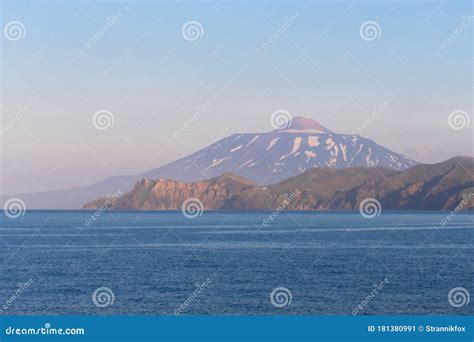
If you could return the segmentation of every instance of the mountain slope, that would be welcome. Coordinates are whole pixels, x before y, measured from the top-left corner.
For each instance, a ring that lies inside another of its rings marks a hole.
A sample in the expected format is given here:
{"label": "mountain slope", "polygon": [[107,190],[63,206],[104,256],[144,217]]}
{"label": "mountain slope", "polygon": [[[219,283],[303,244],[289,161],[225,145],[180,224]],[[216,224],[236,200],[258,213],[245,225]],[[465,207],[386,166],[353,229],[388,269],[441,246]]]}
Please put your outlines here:
{"label": "mountain slope", "polygon": [[340,168],[355,167],[382,167],[397,170],[406,170],[417,163],[405,156],[393,152],[369,139],[356,135],[336,134],[310,119],[298,117],[293,120],[291,125],[286,130],[277,130],[266,133],[252,133],[234,134],[186,157],[159,168],[152,170],[141,175],[148,178],[167,178],[188,181],[202,180],[215,177],[225,172],[233,172],[251,180],[261,185],[270,184],[295,176],[307,170],[317,167]]}
{"label": "mountain slope", "polygon": [[472,210],[474,206],[474,182],[472,174],[474,170],[474,162],[472,158],[454,158],[444,162],[430,165],[421,164],[405,171],[396,171],[380,168],[361,168],[331,169],[317,168],[275,184],[264,187],[237,175],[227,174],[209,180],[188,183],[161,179],[154,181],[146,179],[138,183],[132,191],[106,205],[108,198],[102,198],[86,204],[84,209],[96,209],[104,206],[110,209],[172,210],[179,210],[187,199],[196,198],[202,202],[204,209],[256,210],[261,209],[310,210],[325,210],[330,209],[357,210],[364,199],[375,198],[380,202],[384,210],[451,210],[457,207],[464,198],[469,199],[460,210]]}
{"label": "mountain slope", "polygon": [[[363,198],[372,197],[377,198],[385,209],[453,210],[462,200],[464,196],[472,197],[474,193],[474,159],[469,157],[455,157],[444,162],[430,165],[422,164],[417,165],[410,169],[379,180],[371,179],[366,181],[361,185],[341,194],[334,203],[334,208],[355,209]],[[473,203],[471,199],[464,209],[473,209]]]}
{"label": "mountain slope", "polygon": [[230,172],[246,178],[260,185],[272,184],[297,175],[314,168],[325,168],[340,169],[352,167],[376,167],[397,170],[404,170],[416,164],[416,162],[402,155],[395,153],[371,140],[357,135],[337,134],[311,119],[299,117],[293,119],[290,126],[285,129],[262,133],[249,133],[235,134],[216,142],[205,148],[190,155],[158,168],[133,176],[123,176],[111,177],[96,184],[58,191],[1,196],[2,203],[11,197],[20,197],[29,209],[70,209],[81,208],[83,204],[100,196],[115,193],[120,190],[124,193],[132,189],[135,183],[145,178],[152,179],[161,178],[186,182],[192,182],[210,179]]}

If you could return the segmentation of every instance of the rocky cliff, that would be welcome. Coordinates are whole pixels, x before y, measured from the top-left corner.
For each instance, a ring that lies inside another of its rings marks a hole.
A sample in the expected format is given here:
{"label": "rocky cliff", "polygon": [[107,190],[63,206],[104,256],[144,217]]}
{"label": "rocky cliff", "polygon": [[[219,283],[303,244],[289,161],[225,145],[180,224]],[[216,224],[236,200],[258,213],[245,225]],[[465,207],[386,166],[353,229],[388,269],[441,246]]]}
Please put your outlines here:
{"label": "rocky cliff", "polygon": [[242,177],[229,173],[208,180],[189,183],[162,179],[154,180],[144,179],[136,184],[133,190],[118,198],[100,198],[85,205],[83,209],[95,209],[103,207],[107,209],[172,210],[180,210],[185,201],[192,198],[201,201],[203,209],[248,210],[284,209],[289,210],[357,210],[360,202],[367,198],[376,198],[385,210],[453,210],[461,205],[460,210],[472,210],[474,206],[474,159],[457,157],[438,164],[420,164],[404,171],[398,171],[382,168],[348,168],[344,169],[316,168],[272,185],[264,187]]}

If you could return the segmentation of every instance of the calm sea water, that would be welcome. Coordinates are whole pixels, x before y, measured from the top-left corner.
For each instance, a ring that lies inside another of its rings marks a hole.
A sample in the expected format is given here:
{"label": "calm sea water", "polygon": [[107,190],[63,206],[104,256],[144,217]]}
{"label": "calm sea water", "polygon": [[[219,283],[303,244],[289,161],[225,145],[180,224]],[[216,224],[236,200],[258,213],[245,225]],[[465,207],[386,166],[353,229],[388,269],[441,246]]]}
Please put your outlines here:
{"label": "calm sea water", "polygon": [[[473,303],[456,308],[448,303],[448,292],[454,287],[464,287],[472,294],[474,289],[473,216],[465,213],[459,214],[444,228],[439,221],[449,213],[403,212],[383,212],[379,217],[367,219],[356,213],[289,212],[280,214],[266,227],[261,224],[271,212],[206,212],[195,219],[188,219],[179,212],[105,212],[90,226],[84,223],[94,212],[68,211],[29,211],[21,218],[11,219],[0,213],[0,314],[122,314],[173,315],[179,307],[180,314],[321,315],[350,315],[359,304],[359,314],[473,314]],[[114,301],[105,307],[97,307],[92,299],[95,289],[107,286],[113,293]],[[288,288],[287,297],[282,296],[284,307],[273,306],[270,298],[271,292],[278,287]],[[383,283],[382,288],[372,297],[374,286]]]}

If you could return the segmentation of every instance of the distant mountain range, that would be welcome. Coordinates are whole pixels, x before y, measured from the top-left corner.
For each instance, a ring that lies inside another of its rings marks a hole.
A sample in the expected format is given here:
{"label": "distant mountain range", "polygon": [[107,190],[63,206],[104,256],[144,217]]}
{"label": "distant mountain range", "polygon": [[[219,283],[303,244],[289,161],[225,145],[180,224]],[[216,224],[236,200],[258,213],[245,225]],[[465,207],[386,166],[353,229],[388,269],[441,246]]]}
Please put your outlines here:
{"label": "distant mountain range", "polygon": [[343,169],[329,168],[314,168],[298,175],[268,186],[263,186],[235,174],[227,173],[211,179],[197,182],[186,182],[162,179],[153,180],[143,179],[135,185],[134,189],[120,197],[111,199],[103,197],[86,204],[83,209],[96,209],[100,208],[115,209],[162,210],[180,210],[188,199],[196,199],[202,203],[203,210],[257,210],[282,208],[286,210],[325,210],[330,209],[351,210],[358,209],[361,202],[368,198],[376,198],[384,210],[454,210],[463,200],[467,199],[459,210],[474,210],[474,180],[472,174],[474,167],[474,159],[457,157],[438,164],[419,164],[407,170],[397,171],[379,167],[371,168],[351,167]]}
{"label": "distant mountain range", "polygon": [[418,163],[403,155],[393,152],[369,139],[356,135],[334,133],[313,120],[297,116],[286,129],[262,133],[248,133],[234,134],[190,155],[158,168],[133,176],[118,176],[108,178],[96,184],[63,190],[24,194],[4,195],[0,197],[3,203],[10,197],[20,197],[29,209],[72,209],[81,208],[83,204],[98,197],[114,193],[119,189],[124,193],[132,189],[135,183],[145,178],[152,179],[160,178],[186,182],[194,182],[217,177],[226,173],[232,173],[245,178],[259,185],[273,184],[315,168],[340,169],[358,167],[370,167],[385,168],[398,171],[408,169]]}

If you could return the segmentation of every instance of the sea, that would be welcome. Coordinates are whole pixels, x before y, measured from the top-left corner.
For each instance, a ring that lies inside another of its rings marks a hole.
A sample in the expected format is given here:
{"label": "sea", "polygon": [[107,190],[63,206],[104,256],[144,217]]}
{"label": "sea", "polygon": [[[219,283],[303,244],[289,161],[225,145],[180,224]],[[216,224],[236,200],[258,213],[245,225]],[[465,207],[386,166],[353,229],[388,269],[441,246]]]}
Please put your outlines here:
{"label": "sea", "polygon": [[0,212],[0,315],[473,315],[474,307],[469,295],[474,293],[474,251],[473,247],[474,213],[383,211],[370,218],[357,212],[326,212],[264,211],[260,212],[206,211],[185,215],[180,211],[28,211],[13,219]]}

